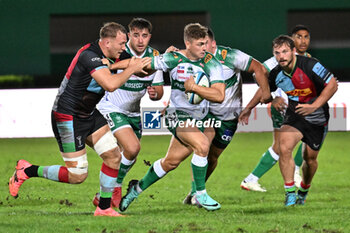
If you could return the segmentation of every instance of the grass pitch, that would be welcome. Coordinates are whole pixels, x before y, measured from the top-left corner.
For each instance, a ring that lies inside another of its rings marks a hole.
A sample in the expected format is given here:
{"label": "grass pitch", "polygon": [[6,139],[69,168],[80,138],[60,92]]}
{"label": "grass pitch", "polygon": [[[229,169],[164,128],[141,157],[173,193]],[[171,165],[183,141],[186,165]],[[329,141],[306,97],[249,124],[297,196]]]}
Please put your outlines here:
{"label": "grass pitch", "polygon": [[[190,159],[185,160],[176,170],[171,172],[140,195],[125,213],[127,218],[93,217],[95,207],[90,202],[99,188],[98,178],[102,160],[91,150],[88,150],[89,176],[83,184],[73,185],[59,183],[37,178],[30,179],[23,184],[17,199],[12,198],[8,192],[8,179],[12,175],[16,161],[23,158],[34,164],[41,165],[63,164],[56,142],[53,138],[37,139],[0,139],[0,232],[121,232],[280,232],[350,232],[350,168],[349,148],[350,132],[330,132],[319,155],[319,167],[310,190],[306,205],[287,208],[283,206],[284,197],[283,182],[278,165],[271,169],[259,182],[269,190],[265,193],[250,192],[239,189],[240,181],[253,170],[261,155],[272,143],[272,133],[238,133],[220,159],[217,169],[207,183],[208,193],[222,205],[222,209],[211,213],[196,207],[183,205],[182,201],[190,189]],[[142,148],[137,162],[127,176],[123,186],[125,194],[128,181],[132,179],[140,179],[148,171],[148,165],[165,155],[169,142],[170,136],[143,136],[141,144]]]}

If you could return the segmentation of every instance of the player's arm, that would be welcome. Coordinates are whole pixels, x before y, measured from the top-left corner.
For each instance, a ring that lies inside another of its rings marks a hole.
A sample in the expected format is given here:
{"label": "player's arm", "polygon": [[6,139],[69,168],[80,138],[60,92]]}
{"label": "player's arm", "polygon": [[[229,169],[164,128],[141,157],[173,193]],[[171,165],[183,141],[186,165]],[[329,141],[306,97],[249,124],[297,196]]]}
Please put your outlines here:
{"label": "player's arm", "polygon": [[134,58],[131,58],[129,63],[127,67],[125,68],[123,72],[116,74],[111,74],[111,72],[107,69],[99,69],[92,73],[91,75],[95,80],[103,89],[107,91],[112,92],[120,87],[129,79],[131,75],[136,73],[143,72],[143,68],[148,65],[151,61],[151,58],[145,58],[139,59],[132,57]]}
{"label": "player's arm", "polygon": [[260,98],[260,102],[263,103],[269,103],[267,102],[271,101],[271,97],[270,90],[268,82],[268,73],[266,69],[260,62],[255,59],[252,59],[252,61],[248,69],[248,72],[253,73],[255,73],[255,77],[258,84],[261,90],[260,91],[261,93]]}
{"label": "player's arm", "polygon": [[239,123],[244,124],[242,125],[246,125],[248,124],[248,120],[251,114],[251,110],[255,107],[260,103],[260,100],[262,96],[262,91],[260,87],[256,92],[253,97],[247,105],[240,114],[238,119]]}
{"label": "player's arm", "polygon": [[[130,57],[129,59],[125,59],[121,61],[112,64],[111,65],[107,59],[102,59],[103,63],[107,65],[110,70],[123,70],[127,68],[131,59]],[[151,65],[147,66],[145,66],[141,72],[138,72],[134,73],[136,76],[141,77],[145,77],[150,75],[157,71],[151,69]]]}
{"label": "player's arm", "polygon": [[326,86],[322,91],[320,95],[317,98],[312,104],[298,104],[296,107],[296,113],[300,114],[304,116],[308,115],[312,113],[319,108],[326,104],[328,100],[332,97],[337,90],[338,89],[338,85],[335,77],[332,77]]}
{"label": "player's arm", "polygon": [[192,77],[187,80],[186,80],[184,84],[185,90],[187,92],[193,92],[197,94],[203,98],[209,101],[217,103],[221,103],[224,101],[225,95],[225,87],[226,87],[225,83],[219,82],[213,84],[209,87],[205,87],[195,84],[194,78]]}

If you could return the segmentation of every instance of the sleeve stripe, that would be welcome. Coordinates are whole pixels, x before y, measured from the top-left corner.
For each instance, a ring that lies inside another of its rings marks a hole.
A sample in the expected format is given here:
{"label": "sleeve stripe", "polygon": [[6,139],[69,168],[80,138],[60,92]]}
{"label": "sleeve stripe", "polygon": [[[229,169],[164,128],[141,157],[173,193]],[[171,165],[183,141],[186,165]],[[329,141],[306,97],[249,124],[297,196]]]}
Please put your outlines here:
{"label": "sleeve stripe", "polygon": [[249,61],[247,65],[245,70],[243,71],[248,71],[249,68],[252,62],[253,58],[251,57],[250,56]]}

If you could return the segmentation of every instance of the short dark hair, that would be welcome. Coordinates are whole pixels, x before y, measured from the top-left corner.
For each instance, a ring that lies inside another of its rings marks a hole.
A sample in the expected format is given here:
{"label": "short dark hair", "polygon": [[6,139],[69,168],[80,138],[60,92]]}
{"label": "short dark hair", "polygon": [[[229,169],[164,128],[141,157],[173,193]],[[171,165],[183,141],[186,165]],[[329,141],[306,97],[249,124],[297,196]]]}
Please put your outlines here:
{"label": "short dark hair", "polygon": [[146,29],[144,28],[148,29],[149,33],[153,32],[152,31],[152,26],[151,22],[143,18],[133,18],[129,24],[128,26],[129,30],[129,33],[132,29],[136,28],[141,29]]}
{"label": "short dark hair", "polygon": [[306,31],[310,34],[310,31],[308,27],[304,25],[300,24],[296,25],[293,29],[292,28],[291,35],[293,35],[299,31],[301,30],[305,30]]}
{"label": "short dark hair", "polygon": [[198,23],[189,23],[191,24],[187,24],[184,29],[184,40],[187,41],[191,41],[192,39],[196,39],[206,38],[204,37],[208,36],[208,28]]}
{"label": "short dark hair", "polygon": [[103,38],[111,37],[113,38],[117,36],[117,32],[119,31],[123,33],[124,34],[128,33],[127,32],[125,28],[125,27],[118,23],[112,22],[107,22],[101,27],[100,32],[100,36],[101,40]]}
{"label": "short dark hair", "polygon": [[289,46],[291,50],[295,47],[294,42],[294,41],[290,36],[286,35],[279,35],[279,36],[275,38],[272,42],[272,48],[279,47],[283,45],[284,44],[288,45],[288,48]]}
{"label": "short dark hair", "polygon": [[215,40],[215,36],[214,33],[210,27],[208,27],[208,36],[211,40]]}

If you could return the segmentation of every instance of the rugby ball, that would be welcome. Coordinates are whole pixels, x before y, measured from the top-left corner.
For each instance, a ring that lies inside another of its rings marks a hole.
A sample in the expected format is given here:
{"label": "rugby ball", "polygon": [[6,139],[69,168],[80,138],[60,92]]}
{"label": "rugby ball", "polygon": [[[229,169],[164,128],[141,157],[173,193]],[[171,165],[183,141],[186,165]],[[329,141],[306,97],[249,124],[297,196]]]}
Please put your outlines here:
{"label": "rugby ball", "polygon": [[[205,87],[209,87],[210,83],[209,84],[209,79],[204,72],[199,71],[194,74],[194,80],[197,85]],[[200,95],[190,92],[187,93],[187,97],[190,104],[199,104],[203,99],[203,98],[199,96]]]}

